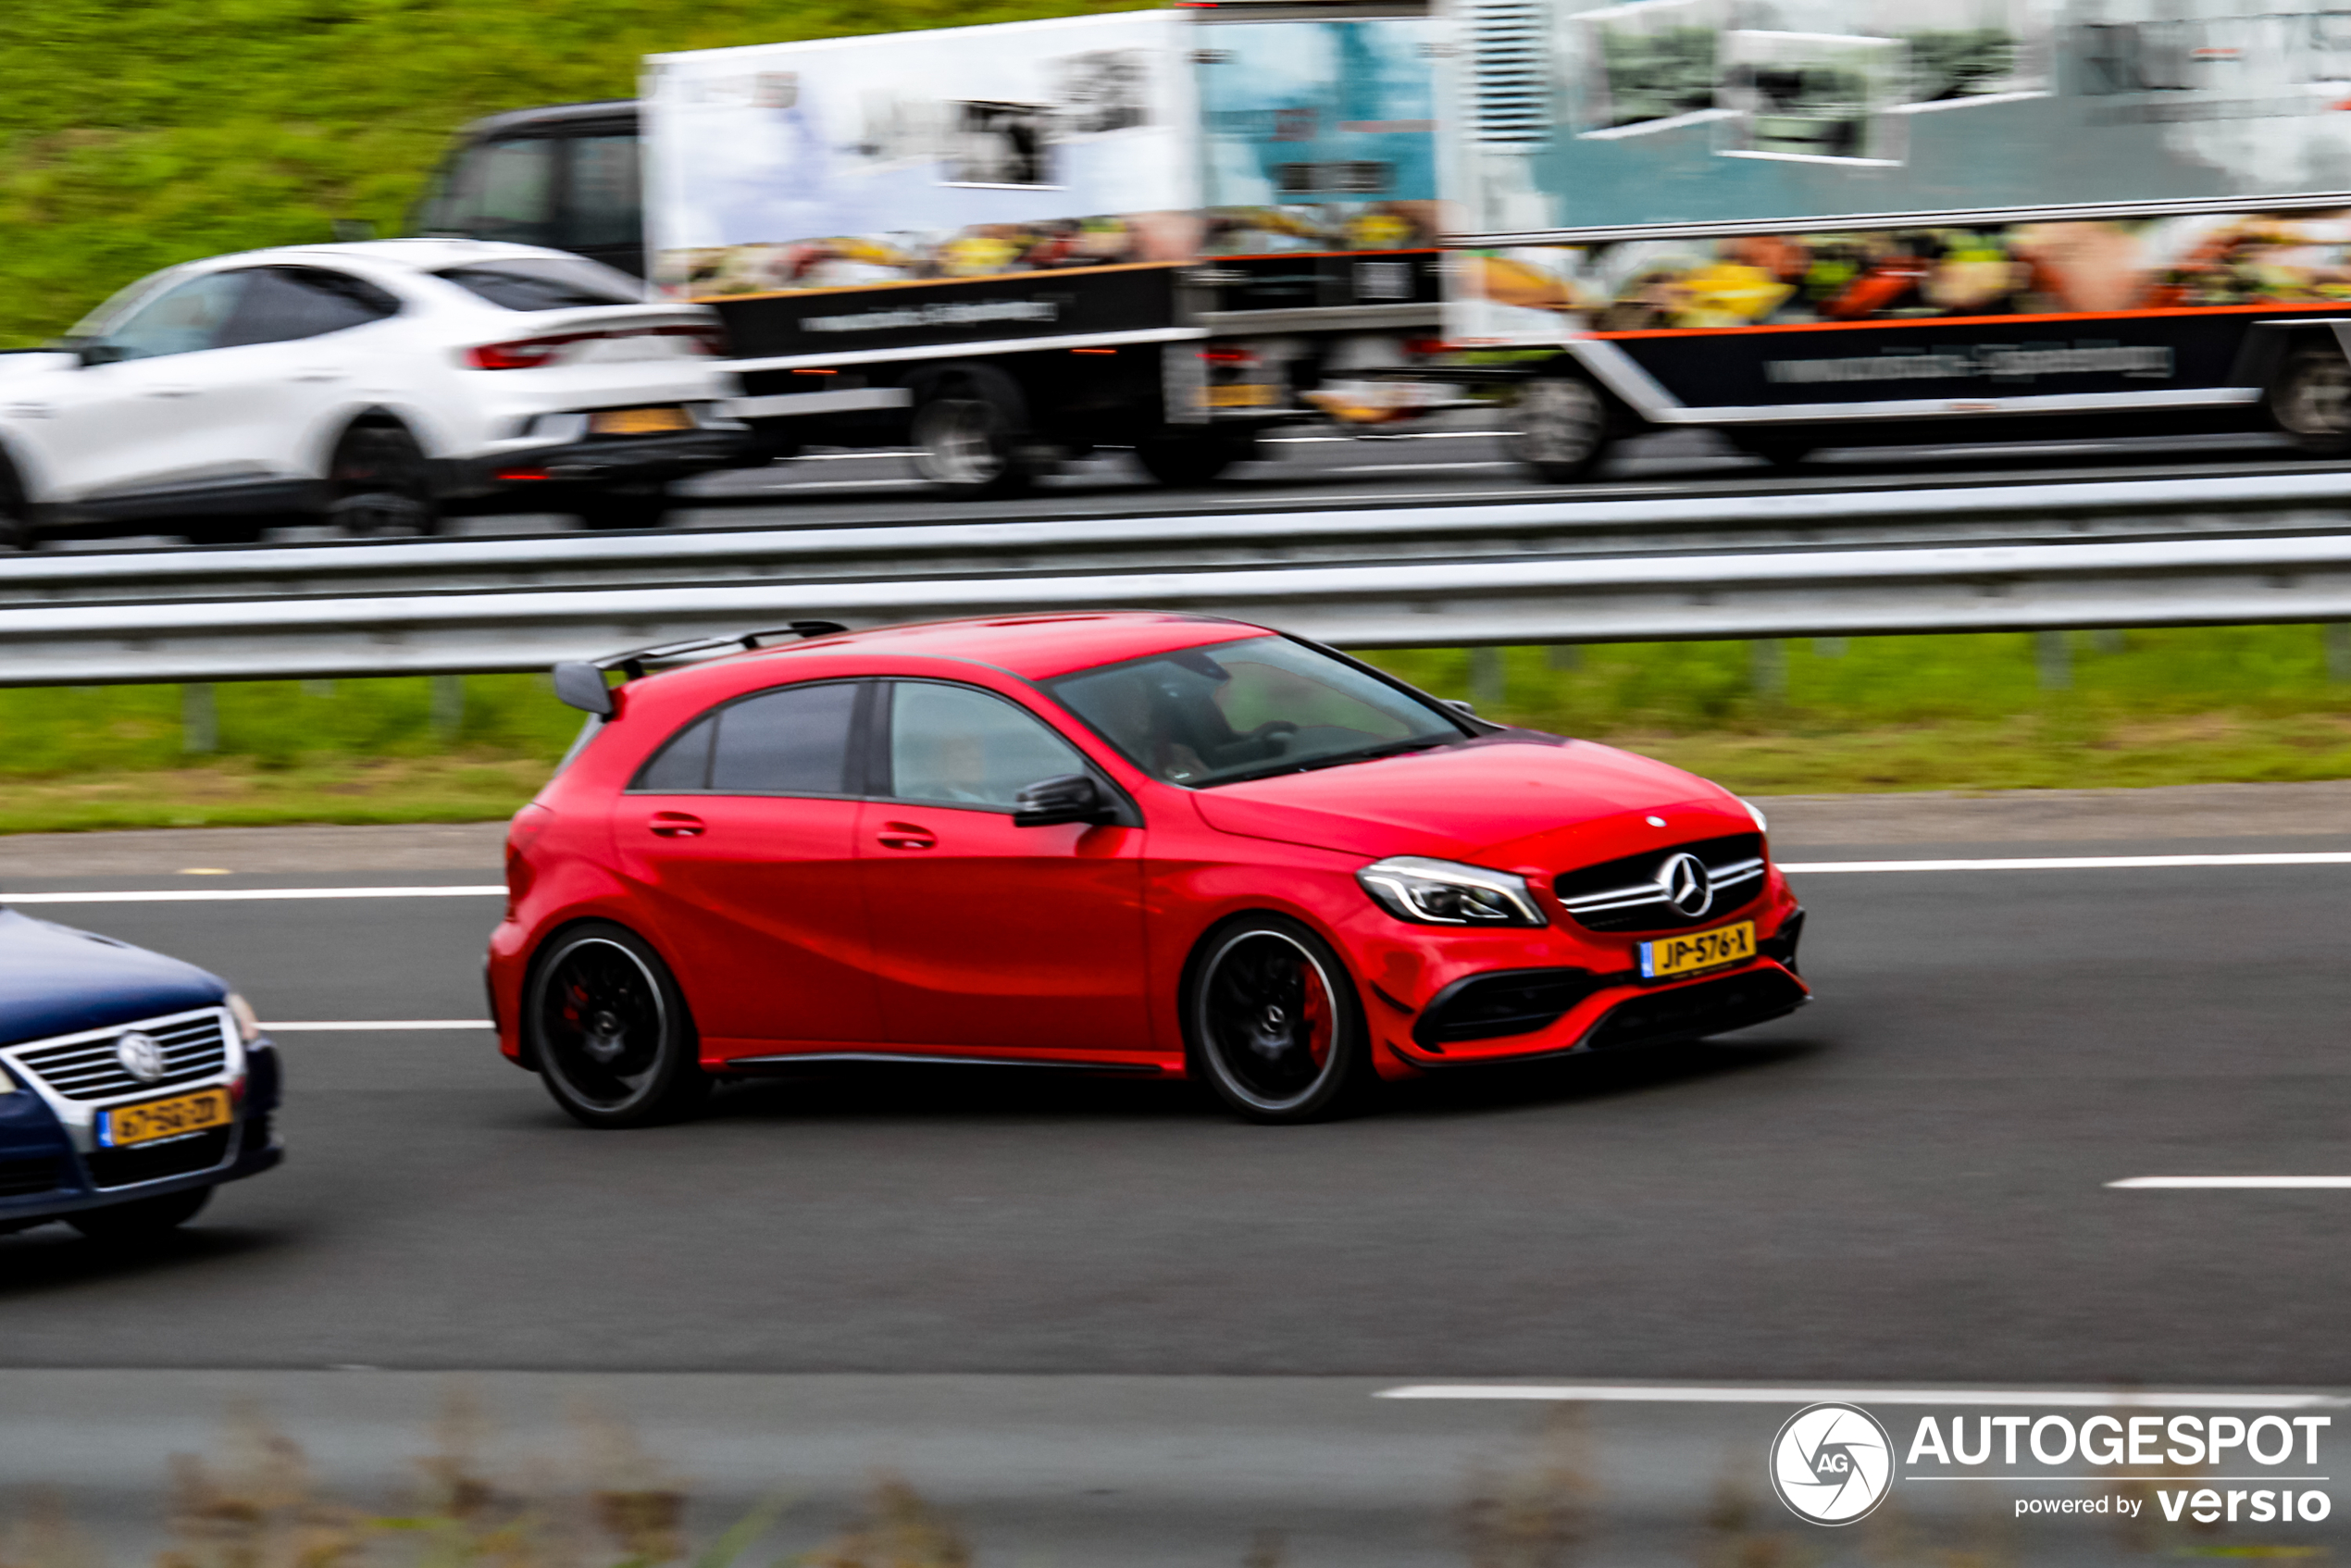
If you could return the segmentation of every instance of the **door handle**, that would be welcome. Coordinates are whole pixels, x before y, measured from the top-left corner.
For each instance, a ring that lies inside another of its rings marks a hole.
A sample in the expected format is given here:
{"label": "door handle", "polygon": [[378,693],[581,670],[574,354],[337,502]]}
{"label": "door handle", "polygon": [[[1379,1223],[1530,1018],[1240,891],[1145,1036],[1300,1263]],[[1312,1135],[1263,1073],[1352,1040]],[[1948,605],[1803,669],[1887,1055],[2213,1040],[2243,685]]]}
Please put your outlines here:
{"label": "door handle", "polygon": [[927,850],[936,847],[937,839],[932,831],[919,825],[902,822],[887,822],[878,835],[878,841],[885,847],[901,850]]}
{"label": "door handle", "polygon": [[147,388],[147,395],[161,398],[182,398],[195,395],[197,389],[192,384],[164,384]]}
{"label": "door handle", "polygon": [[296,372],[294,380],[305,382],[329,382],[347,379],[348,371],[334,367],[310,367]]}
{"label": "door handle", "polygon": [[703,835],[707,828],[702,819],[689,813],[670,811],[661,811],[654,814],[649,825],[653,835],[669,838],[690,838]]}

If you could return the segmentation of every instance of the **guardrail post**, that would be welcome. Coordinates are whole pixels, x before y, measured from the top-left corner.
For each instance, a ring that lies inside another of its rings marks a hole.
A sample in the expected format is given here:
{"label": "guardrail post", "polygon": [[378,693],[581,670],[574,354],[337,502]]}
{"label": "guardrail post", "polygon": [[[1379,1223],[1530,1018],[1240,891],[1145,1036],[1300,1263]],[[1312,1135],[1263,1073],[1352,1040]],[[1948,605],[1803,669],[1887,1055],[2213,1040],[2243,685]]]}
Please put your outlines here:
{"label": "guardrail post", "polygon": [[462,728],[465,695],[462,676],[451,674],[432,676],[430,690],[429,726],[433,735],[444,740],[454,739]]}
{"label": "guardrail post", "polygon": [[1749,643],[1751,685],[1756,694],[1775,697],[1785,694],[1788,683],[1785,643],[1778,640],[1756,640]]}
{"label": "guardrail post", "polygon": [[182,752],[189,753],[210,753],[218,750],[218,717],[215,689],[210,683],[190,683],[182,686]]}
{"label": "guardrail post", "polygon": [[2351,623],[2332,622],[2325,625],[2322,629],[2325,668],[2329,680],[2337,683],[2351,682]]}
{"label": "guardrail post", "polygon": [[1505,701],[1507,683],[1501,648],[1480,646],[1471,649],[1470,678],[1471,700],[1480,707],[1498,707]]}
{"label": "guardrail post", "polygon": [[2038,684],[2045,691],[2062,691],[2072,687],[2072,671],[2070,643],[2066,632],[2059,630],[2044,630],[2035,634],[2035,658]]}

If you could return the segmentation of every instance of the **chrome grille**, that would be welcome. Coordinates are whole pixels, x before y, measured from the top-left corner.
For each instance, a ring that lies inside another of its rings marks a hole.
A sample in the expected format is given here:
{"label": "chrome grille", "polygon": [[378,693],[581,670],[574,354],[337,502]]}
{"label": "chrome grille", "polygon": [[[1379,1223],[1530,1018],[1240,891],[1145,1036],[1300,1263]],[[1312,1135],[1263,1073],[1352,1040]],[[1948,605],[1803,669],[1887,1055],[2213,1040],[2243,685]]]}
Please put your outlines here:
{"label": "chrome grille", "polygon": [[[1761,835],[1751,832],[1668,846],[1558,876],[1553,890],[1569,915],[1588,929],[1611,932],[1664,931],[1692,927],[1726,917],[1759,896],[1766,875]],[[1679,856],[1692,856],[1704,867],[1709,896],[1695,915],[1671,902],[1666,879]]]}
{"label": "chrome grille", "polygon": [[[161,1022],[130,1024],[102,1034],[52,1045],[18,1048],[7,1053],[13,1061],[63,1098],[93,1101],[193,1081],[220,1074],[227,1064],[226,1019],[219,1011],[209,1011],[197,1015]],[[134,1032],[147,1034],[161,1047],[165,1070],[157,1079],[146,1083],[132,1075],[119,1061],[116,1048],[122,1035]]]}

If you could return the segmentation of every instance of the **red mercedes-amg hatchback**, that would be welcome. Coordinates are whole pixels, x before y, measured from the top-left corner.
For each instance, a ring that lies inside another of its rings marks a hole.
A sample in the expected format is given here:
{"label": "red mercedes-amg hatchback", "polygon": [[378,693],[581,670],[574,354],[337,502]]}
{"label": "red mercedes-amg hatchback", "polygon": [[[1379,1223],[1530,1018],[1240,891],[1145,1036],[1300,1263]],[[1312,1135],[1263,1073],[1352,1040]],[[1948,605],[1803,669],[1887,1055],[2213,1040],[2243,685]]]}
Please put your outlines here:
{"label": "red mercedes-amg hatchback", "polygon": [[557,691],[597,716],[564,768],[516,819],[508,848],[509,910],[491,942],[490,979],[503,1048],[584,1123],[625,1126],[680,1114],[718,1076],[771,1073],[838,1060],[1004,1064],[1202,1078],[1244,1117],[1293,1122],[1333,1113],[1378,1078],[1714,1034],[1785,1014],[1809,999],[1795,964],[1802,913],[1766,855],[1763,817],[1717,785],[1605,746],[1487,723],[1327,648],[1256,627],[1202,616],[1131,613],[961,621],[846,632],[825,622],[557,667]]}

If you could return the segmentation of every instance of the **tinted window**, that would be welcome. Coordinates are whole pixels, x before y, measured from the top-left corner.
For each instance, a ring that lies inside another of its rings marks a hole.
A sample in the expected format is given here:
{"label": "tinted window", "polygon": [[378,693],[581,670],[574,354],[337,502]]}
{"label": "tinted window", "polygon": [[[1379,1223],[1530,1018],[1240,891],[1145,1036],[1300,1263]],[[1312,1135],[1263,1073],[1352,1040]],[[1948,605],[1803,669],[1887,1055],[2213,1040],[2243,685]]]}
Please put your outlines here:
{"label": "tinted window", "polygon": [[249,273],[230,272],[206,274],[171,288],[136,308],[106,333],[105,342],[119,350],[123,359],[162,356],[205,350],[218,346],[243,294]]}
{"label": "tinted window", "polygon": [[972,689],[942,684],[905,682],[895,685],[890,709],[889,751],[893,795],[902,800],[1011,810],[1021,789],[1044,778],[1088,770],[1082,755],[1039,719],[1002,699]]}
{"label": "tinted window", "polygon": [[399,302],[381,289],[345,274],[317,268],[270,268],[245,272],[246,287],[221,341],[221,346],[272,342],[311,338],[385,318],[399,312]]}
{"label": "tinted window", "polygon": [[631,789],[653,792],[681,792],[703,790],[707,786],[711,738],[715,728],[715,716],[704,716],[676,736],[641,769]]}
{"label": "tinted window", "polygon": [[564,142],[568,171],[567,197],[561,244],[575,249],[635,245],[641,238],[638,138],[628,133],[569,138]]}
{"label": "tinted window", "polygon": [[491,303],[516,311],[535,311],[581,306],[645,303],[646,287],[625,273],[581,257],[522,257],[455,268],[434,274]]}
{"label": "tinted window", "polygon": [[552,237],[554,143],[544,138],[520,138],[482,143],[463,153],[435,206],[429,225],[434,232],[527,243],[542,243]]}
{"label": "tinted window", "polygon": [[1188,650],[1077,673],[1048,683],[1054,695],[1138,765],[1167,781],[1198,786],[1459,740],[1463,730],[1437,710],[1361,670],[1284,638],[1268,636]]}
{"label": "tinted window", "polygon": [[718,712],[709,788],[719,793],[845,794],[852,717],[857,688],[854,684],[837,683],[777,690],[732,703]]}

